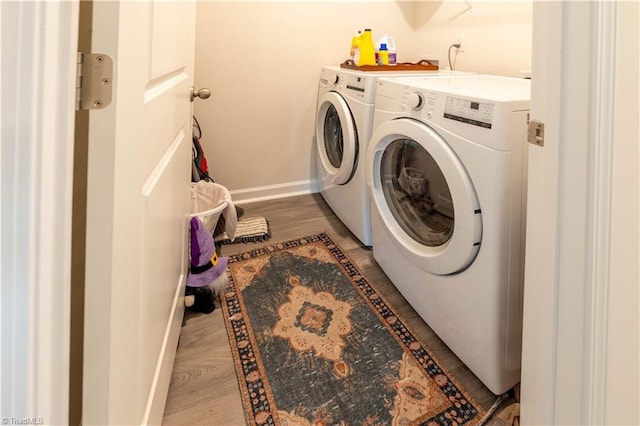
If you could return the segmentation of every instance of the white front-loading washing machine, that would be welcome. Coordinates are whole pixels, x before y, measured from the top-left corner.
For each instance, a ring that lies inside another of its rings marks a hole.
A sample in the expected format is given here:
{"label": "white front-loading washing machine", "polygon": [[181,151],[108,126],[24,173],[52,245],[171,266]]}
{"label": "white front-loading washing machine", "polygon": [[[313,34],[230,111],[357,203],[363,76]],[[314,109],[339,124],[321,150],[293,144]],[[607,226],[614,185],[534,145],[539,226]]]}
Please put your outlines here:
{"label": "white front-loading washing machine", "polygon": [[361,71],[346,69],[336,66],[326,66],[322,68],[319,85],[316,115],[316,169],[318,188],[327,203],[338,217],[365,246],[371,246],[370,203],[366,185],[364,165],[364,157],[372,130],[377,79],[381,77],[444,77],[454,75],[471,75],[471,73],[448,71]]}
{"label": "white front-loading washing machine", "polygon": [[530,80],[484,75],[441,79],[380,79],[378,83],[373,133],[367,154],[367,182],[371,197],[373,257],[416,311],[447,345],[494,394],[501,394],[518,382],[520,377],[523,279],[526,201],[526,134],[530,94]]}

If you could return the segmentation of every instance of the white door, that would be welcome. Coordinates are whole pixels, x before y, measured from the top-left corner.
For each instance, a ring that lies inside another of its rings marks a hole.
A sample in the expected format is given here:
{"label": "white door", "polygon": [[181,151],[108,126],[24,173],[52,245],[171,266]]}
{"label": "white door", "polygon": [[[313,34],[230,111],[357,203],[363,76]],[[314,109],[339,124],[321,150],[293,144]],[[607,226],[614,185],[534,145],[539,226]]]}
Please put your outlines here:
{"label": "white door", "polygon": [[162,416],[183,314],[183,293],[188,261],[187,241],[191,151],[191,116],[190,89],[193,83],[195,2],[137,2],[95,1],[93,5],[93,28],[92,51],[109,55],[114,61],[113,103],[105,108],[91,112],[90,123],[88,173],[85,326],[84,348],[83,421],[89,424],[123,424],[160,423]]}
{"label": "white door", "polygon": [[373,205],[380,215],[384,229],[399,251],[417,267],[434,274],[452,274],[464,269],[476,258],[482,238],[482,217],[475,189],[462,163],[446,141],[430,127],[411,119],[399,119],[384,122],[374,133],[371,139],[367,171],[372,174],[370,180]]}

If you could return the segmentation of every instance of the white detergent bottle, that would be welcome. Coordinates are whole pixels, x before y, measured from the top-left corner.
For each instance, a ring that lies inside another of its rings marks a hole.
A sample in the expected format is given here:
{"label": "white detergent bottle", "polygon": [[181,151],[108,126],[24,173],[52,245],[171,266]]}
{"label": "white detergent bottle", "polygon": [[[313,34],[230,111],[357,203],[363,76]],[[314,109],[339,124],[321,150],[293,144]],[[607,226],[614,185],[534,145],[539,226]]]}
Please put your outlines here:
{"label": "white detergent bottle", "polygon": [[386,44],[388,53],[388,65],[397,65],[397,54],[395,42],[392,36],[385,32],[377,41],[376,46],[376,62],[378,62],[379,64],[378,53],[382,44]]}

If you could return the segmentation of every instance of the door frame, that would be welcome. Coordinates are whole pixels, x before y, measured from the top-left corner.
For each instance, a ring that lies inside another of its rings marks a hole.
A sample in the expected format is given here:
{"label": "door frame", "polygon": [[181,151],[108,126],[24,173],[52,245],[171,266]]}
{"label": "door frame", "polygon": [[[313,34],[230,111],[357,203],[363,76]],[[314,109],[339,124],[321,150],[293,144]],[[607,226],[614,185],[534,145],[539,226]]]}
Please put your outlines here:
{"label": "door frame", "polygon": [[638,374],[638,146],[638,60],[638,3],[599,0],[592,2],[533,2],[533,39],[531,119],[544,122],[544,146],[529,145],[528,201],[524,309],[521,418],[523,424],[638,424],[638,414]]}
{"label": "door frame", "polygon": [[69,385],[70,300],[72,200],[75,97],[78,25],[78,0],[62,2],[2,2],[0,9],[2,24],[2,149],[0,154],[2,169],[1,252],[2,302],[0,313],[2,320],[0,365],[1,371],[0,418],[28,419],[49,424],[64,424],[68,423]]}

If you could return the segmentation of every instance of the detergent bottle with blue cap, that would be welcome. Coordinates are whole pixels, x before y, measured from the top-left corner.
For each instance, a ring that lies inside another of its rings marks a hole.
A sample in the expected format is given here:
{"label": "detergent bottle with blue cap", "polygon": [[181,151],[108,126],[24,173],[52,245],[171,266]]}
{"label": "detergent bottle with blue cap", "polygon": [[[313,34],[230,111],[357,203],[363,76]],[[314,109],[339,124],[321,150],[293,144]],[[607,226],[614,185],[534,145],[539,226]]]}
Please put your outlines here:
{"label": "detergent bottle with blue cap", "polygon": [[382,45],[385,45],[386,47],[388,58],[388,62],[383,65],[396,65],[397,61],[397,57],[395,41],[392,36],[385,32],[377,41],[376,46],[376,60],[380,65],[380,60],[379,56]]}
{"label": "detergent bottle with blue cap", "polygon": [[382,43],[379,48],[377,58],[378,65],[389,65],[389,52],[386,43]]}

